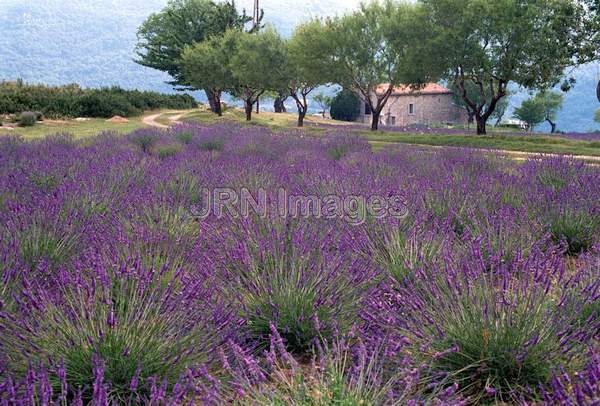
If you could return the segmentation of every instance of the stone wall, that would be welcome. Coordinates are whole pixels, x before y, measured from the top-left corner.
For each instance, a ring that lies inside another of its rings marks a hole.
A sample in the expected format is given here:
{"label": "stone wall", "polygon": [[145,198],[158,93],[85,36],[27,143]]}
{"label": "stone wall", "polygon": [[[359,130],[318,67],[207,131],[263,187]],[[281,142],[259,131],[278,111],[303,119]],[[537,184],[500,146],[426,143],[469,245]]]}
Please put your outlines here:
{"label": "stone wall", "polygon": [[[380,120],[382,125],[395,126],[426,125],[453,124],[466,124],[468,117],[465,109],[459,106],[454,103],[452,94],[427,94],[423,95],[415,94],[409,94],[405,95],[391,95],[388,101],[382,112]],[[358,120],[367,123],[371,123],[371,115],[365,114],[365,108],[364,103],[361,103],[361,114]],[[412,103],[413,109],[412,114],[410,106]]]}

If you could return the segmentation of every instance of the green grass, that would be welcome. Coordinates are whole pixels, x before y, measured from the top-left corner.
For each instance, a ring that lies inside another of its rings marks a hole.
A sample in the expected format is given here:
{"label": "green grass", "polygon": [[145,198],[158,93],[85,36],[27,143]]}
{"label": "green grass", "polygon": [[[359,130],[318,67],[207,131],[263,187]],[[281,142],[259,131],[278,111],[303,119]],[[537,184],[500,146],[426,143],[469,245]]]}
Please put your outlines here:
{"label": "green grass", "polygon": [[[260,111],[259,115],[253,112],[251,123],[246,121],[245,112],[240,109],[230,108],[223,112],[223,116],[219,117],[207,110],[197,110],[185,115],[181,120],[192,122],[197,122],[207,124],[213,124],[221,122],[236,122],[243,125],[257,126],[264,126],[276,131],[296,128],[297,124],[297,113],[277,113]],[[305,130],[319,132],[325,129],[323,126],[319,128],[320,124],[332,124],[341,125],[356,124],[339,121],[334,121],[311,115],[305,116]]]}
{"label": "green grass", "polygon": [[[376,150],[399,144],[407,144],[440,147],[448,146],[498,150],[531,153],[568,154],[593,157],[600,157],[600,142],[568,139],[557,136],[533,135],[511,135],[497,134],[484,136],[463,134],[455,134],[449,135],[388,132],[384,131],[370,132],[365,125],[365,130],[354,131],[360,135],[366,137]],[[77,138],[92,136],[103,131],[116,131],[122,133],[127,133],[144,126],[141,116],[129,118],[129,123],[120,124],[108,122],[104,119],[92,119],[88,121],[47,121],[39,123],[32,127],[18,127],[13,130],[0,129],[0,135],[9,134],[21,135],[26,139],[34,139],[57,133],[71,133]],[[244,125],[267,127],[274,131],[283,131],[296,128],[297,117],[295,113],[277,113],[268,112],[254,113],[251,122],[246,122],[244,110],[230,108],[223,113],[223,117],[218,117],[205,108],[199,108],[184,115],[180,120],[208,124],[215,124],[221,122],[234,122]],[[310,115],[306,117],[304,130],[313,134],[319,134],[328,129],[326,124],[344,125],[353,124]],[[167,125],[172,124],[170,117],[179,113],[171,110],[166,110],[155,120],[159,123]],[[152,111],[144,114],[151,115]]]}
{"label": "green grass", "polygon": [[380,132],[374,133],[367,131],[358,132],[368,138],[371,143],[378,148],[399,143],[420,145],[465,147],[536,153],[568,154],[600,157],[600,146],[595,142],[576,140],[551,136],[535,135],[528,136],[510,135],[449,135],[427,134],[411,134],[387,132]]}
{"label": "green grass", "polygon": [[8,130],[4,128],[0,128],[0,136],[5,135],[21,135],[25,140],[30,140],[42,138],[48,135],[60,133],[69,133],[73,135],[77,138],[83,138],[95,135],[104,131],[116,131],[124,134],[145,126],[142,122],[142,116],[128,118],[130,122],[121,124],[108,122],[104,119],[91,119],[87,121],[77,121],[73,120],[57,121],[46,121],[38,123],[34,126],[30,127],[18,127],[13,130]]}
{"label": "green grass", "polygon": [[[457,135],[403,133],[380,131],[371,133],[366,126],[364,131],[355,131],[360,135],[366,137],[375,149],[381,149],[391,145],[400,144],[409,144],[442,147],[447,146],[502,150],[519,152],[536,153],[565,154],[600,157],[600,142],[567,139],[556,136],[534,135],[512,135],[498,134],[482,136],[478,135],[461,134]],[[207,110],[195,111],[183,117],[184,121],[198,122],[208,124],[212,124],[224,121],[233,121],[241,124],[265,126],[277,131],[296,127],[296,115],[292,113],[277,114],[266,112],[254,114],[251,123],[246,123],[244,112],[237,109],[230,109],[223,113],[223,117],[218,117]],[[319,133],[327,129],[320,124],[334,124],[339,125],[350,124],[339,121],[327,120],[312,116],[307,116],[305,131]]]}

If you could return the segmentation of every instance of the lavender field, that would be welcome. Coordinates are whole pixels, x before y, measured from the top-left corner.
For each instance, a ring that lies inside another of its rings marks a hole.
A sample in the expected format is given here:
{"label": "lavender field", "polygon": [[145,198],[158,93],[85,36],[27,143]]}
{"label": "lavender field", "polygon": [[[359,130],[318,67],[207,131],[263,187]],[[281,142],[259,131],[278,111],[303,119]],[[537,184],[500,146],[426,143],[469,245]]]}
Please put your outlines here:
{"label": "lavender field", "polygon": [[272,133],[263,127],[181,125],[170,130],[142,129],[125,136],[107,133],[81,141],[60,134],[29,143],[10,136],[0,138],[0,399],[1,405],[134,404],[173,405],[433,405],[504,404],[599,405],[600,395],[600,167],[565,158],[538,158],[522,163],[469,150],[429,150],[406,146],[374,152],[365,139],[337,129],[312,137],[302,132]]}

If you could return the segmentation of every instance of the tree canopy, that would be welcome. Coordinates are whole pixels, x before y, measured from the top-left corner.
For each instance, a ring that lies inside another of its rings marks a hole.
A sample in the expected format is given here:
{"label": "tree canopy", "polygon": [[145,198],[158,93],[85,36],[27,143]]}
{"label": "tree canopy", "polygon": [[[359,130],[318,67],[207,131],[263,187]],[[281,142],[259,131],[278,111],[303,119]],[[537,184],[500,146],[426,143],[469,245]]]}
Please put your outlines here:
{"label": "tree canopy", "polygon": [[161,11],[149,16],[138,29],[138,42],[136,46],[136,53],[138,57],[135,61],[144,66],[167,72],[174,80],[170,83],[175,86],[190,87],[190,83],[186,79],[179,59],[185,47],[206,40],[211,36],[222,35],[227,29],[235,29],[242,30],[251,19],[244,13],[240,14],[237,10],[234,1],[215,2],[211,0],[170,0],[166,7]]}
{"label": "tree canopy", "polygon": [[515,118],[519,119],[526,123],[529,131],[533,131],[534,128],[545,120],[545,115],[544,106],[536,101],[534,98],[530,98],[523,101],[520,106],[516,108],[513,114]]}
{"label": "tree canopy", "polygon": [[211,83],[218,92],[225,91],[244,101],[247,119],[251,121],[252,107],[263,94],[268,91],[277,91],[288,86],[288,77],[286,69],[288,56],[285,42],[273,29],[269,28],[263,31],[252,33],[229,30],[222,36],[216,36],[206,41],[187,48],[183,53],[182,64],[187,78],[196,86],[202,86]]}
{"label": "tree canopy", "polygon": [[269,28],[254,34],[229,31],[227,35],[236,37],[236,44],[235,49],[232,53],[229,65],[233,77],[236,83],[231,92],[235,96],[243,100],[245,105],[247,120],[251,120],[253,104],[268,90],[280,90],[286,83],[286,77],[285,67],[287,55],[285,42],[273,29]]}
{"label": "tree canopy", "polygon": [[[564,69],[574,63],[573,58],[580,50],[580,40],[586,18],[586,9],[581,2],[574,0],[533,0],[529,1],[507,0],[422,0],[426,10],[425,15],[434,31],[434,40],[428,43],[431,48],[423,54],[431,58],[431,63],[443,68],[445,77],[457,87],[464,101],[474,113],[477,124],[478,133],[485,133],[487,121],[493,113],[499,101],[506,96],[508,83],[513,83],[532,89],[550,88],[562,79]],[[468,82],[476,85],[479,90],[478,100],[469,96]]]}
{"label": "tree canopy", "polygon": [[558,92],[549,90],[545,90],[540,92],[534,97],[534,101],[542,106],[544,113],[544,121],[546,121],[550,124],[551,128],[551,133],[555,133],[557,124],[556,123],[556,119],[558,111],[562,108],[562,106],[564,99],[564,95]]}
{"label": "tree canopy", "polygon": [[201,88],[193,85],[190,80],[186,77],[181,60],[182,54],[185,48],[204,41],[214,36],[222,35],[228,30],[235,30],[242,31],[247,23],[253,20],[245,12],[239,13],[233,0],[218,2],[210,0],[169,0],[168,4],[162,11],[152,14],[139,27],[137,35],[138,41],[135,49],[137,56],[136,63],[168,73],[173,78],[169,83],[179,89],[205,90],[212,110],[216,112],[220,111],[220,93],[218,102],[215,100],[216,88],[208,84]]}
{"label": "tree canopy", "polygon": [[[402,84],[413,84],[417,86],[431,80],[435,75],[430,74],[432,67],[421,55],[422,44],[426,42],[430,31],[424,24],[424,19],[419,17],[423,7],[410,4],[400,4],[390,1],[362,4],[360,9],[352,14],[323,21],[315,20],[305,24],[303,28],[313,40],[304,42],[308,48],[307,51],[314,55],[316,69],[320,69],[330,82],[337,83],[356,92],[365,103],[369,105],[373,114],[372,129],[377,130],[380,115],[395,86]],[[386,83],[384,89],[379,86]]]}
{"label": "tree canopy", "polygon": [[186,47],[181,57],[182,71],[190,85],[196,87],[205,89],[212,94],[216,107],[213,111],[219,115],[222,115],[221,102],[221,92],[232,92],[237,86],[230,67],[230,60],[237,47],[237,39],[235,34],[226,34],[226,35],[213,37],[206,41],[199,42],[191,46]]}
{"label": "tree canopy", "polygon": [[319,106],[320,107],[323,118],[325,118],[327,112],[331,106],[333,101],[333,97],[323,94],[324,93],[319,93],[314,96],[313,99]]}
{"label": "tree canopy", "polygon": [[325,84],[333,79],[330,75],[329,71],[323,66],[319,55],[315,55],[314,51],[321,52],[326,48],[319,45],[320,41],[326,40],[326,37],[316,38],[315,37],[323,34],[319,27],[312,22],[298,27],[294,32],[291,39],[287,42],[286,73],[285,71],[288,93],[295,101],[298,111],[298,126],[302,127],[309,106],[308,101],[308,95],[317,87]]}

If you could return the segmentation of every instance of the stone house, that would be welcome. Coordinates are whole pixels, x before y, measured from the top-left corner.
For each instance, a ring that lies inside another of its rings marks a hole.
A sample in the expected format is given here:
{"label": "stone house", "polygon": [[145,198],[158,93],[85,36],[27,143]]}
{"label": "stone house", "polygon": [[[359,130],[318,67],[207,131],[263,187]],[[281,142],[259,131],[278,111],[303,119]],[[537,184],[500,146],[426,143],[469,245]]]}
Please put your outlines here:
{"label": "stone house", "polygon": [[[400,86],[395,88],[381,114],[380,124],[386,126],[410,126],[450,124],[467,124],[468,118],[466,109],[454,102],[452,91],[436,83],[429,83],[419,89],[414,89],[408,86]],[[357,120],[366,123],[371,123],[371,112],[367,103],[361,103],[361,112]],[[388,84],[383,84],[378,87],[377,92],[383,92],[388,89]]]}

